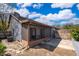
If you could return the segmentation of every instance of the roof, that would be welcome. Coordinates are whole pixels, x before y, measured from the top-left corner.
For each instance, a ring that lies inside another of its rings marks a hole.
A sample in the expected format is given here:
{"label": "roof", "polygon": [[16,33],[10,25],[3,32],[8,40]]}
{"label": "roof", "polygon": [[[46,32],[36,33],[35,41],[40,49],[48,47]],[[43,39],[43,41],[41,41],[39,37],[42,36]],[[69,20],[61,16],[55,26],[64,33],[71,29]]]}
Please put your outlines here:
{"label": "roof", "polygon": [[51,26],[47,25],[33,20],[31,19],[20,16],[19,14],[15,12],[13,15],[17,20],[18,21],[23,24],[23,23],[27,23],[27,22],[31,24],[36,24],[41,25],[47,27],[53,27]]}

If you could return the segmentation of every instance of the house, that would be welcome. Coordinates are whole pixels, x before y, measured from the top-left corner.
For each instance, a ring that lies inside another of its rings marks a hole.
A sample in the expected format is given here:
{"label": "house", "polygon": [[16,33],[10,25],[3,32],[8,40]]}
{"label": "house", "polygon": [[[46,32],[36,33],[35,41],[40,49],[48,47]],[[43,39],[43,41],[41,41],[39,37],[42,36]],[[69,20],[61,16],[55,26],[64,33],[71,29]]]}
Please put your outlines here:
{"label": "house", "polygon": [[23,46],[29,48],[30,47],[38,44],[44,40],[48,40],[52,37],[51,36],[52,31],[51,33],[52,26],[49,26],[38,22],[27,18],[25,18],[21,16],[17,13],[16,12],[13,14],[9,14],[10,24],[10,30],[11,30],[13,34],[13,38],[14,40],[18,40],[18,41],[22,42]]}

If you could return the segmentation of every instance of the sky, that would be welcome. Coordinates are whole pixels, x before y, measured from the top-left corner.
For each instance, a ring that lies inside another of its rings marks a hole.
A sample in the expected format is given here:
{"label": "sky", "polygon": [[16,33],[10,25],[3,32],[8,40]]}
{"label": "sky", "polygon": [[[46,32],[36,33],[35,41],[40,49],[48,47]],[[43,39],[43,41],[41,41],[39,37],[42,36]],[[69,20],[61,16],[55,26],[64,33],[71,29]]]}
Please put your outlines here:
{"label": "sky", "polygon": [[73,24],[79,24],[79,4],[77,3],[9,3],[11,4],[7,4],[7,5],[12,7],[14,10],[14,11],[18,12],[21,16],[30,18],[31,19],[35,21],[37,21],[45,24],[52,25],[58,25]]}

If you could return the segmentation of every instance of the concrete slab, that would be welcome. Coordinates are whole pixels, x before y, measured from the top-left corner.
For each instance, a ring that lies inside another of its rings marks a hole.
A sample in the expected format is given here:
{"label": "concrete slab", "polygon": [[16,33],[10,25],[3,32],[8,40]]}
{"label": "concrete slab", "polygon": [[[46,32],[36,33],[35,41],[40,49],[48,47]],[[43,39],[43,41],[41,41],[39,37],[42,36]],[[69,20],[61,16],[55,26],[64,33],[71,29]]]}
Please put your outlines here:
{"label": "concrete slab", "polygon": [[71,50],[75,50],[72,43],[72,40],[65,40],[61,39],[63,40],[57,39],[52,39],[51,41],[47,42],[42,42],[42,43],[51,45],[52,46],[61,48]]}
{"label": "concrete slab", "polygon": [[58,46],[59,47],[66,49],[73,50],[75,50],[72,43],[72,40],[61,40],[61,41]]}

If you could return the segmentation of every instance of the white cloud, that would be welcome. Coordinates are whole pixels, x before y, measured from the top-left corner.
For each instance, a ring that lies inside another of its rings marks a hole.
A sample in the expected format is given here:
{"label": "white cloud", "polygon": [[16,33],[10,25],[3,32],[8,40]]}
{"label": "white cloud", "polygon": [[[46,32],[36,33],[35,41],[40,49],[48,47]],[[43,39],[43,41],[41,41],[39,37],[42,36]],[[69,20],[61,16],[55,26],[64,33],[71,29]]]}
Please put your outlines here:
{"label": "white cloud", "polygon": [[70,20],[75,17],[75,14],[73,13],[72,12],[70,9],[66,9],[59,11],[58,15],[57,13],[54,14],[50,13],[46,15],[42,15],[38,18],[34,20],[47,24],[53,24],[53,23],[49,21],[51,20],[55,21],[56,19],[56,21],[63,20]]}
{"label": "white cloud", "polygon": [[38,9],[44,5],[39,3],[37,4],[33,4],[33,8],[37,8]]}
{"label": "white cloud", "polygon": [[[39,13],[34,12],[30,13],[28,9],[24,7],[28,6],[32,6],[34,8],[39,8],[44,5],[40,4],[31,4],[33,5],[29,4],[24,4],[26,5],[22,4],[20,9],[18,10],[16,10],[21,16],[26,17],[28,14],[28,18],[32,18],[30,19],[37,18],[34,20],[45,24],[51,25],[54,24],[56,24],[55,22],[51,22],[50,20],[54,20],[52,21],[57,20],[57,21],[62,20],[69,20],[69,22],[62,21],[60,24],[72,23],[70,20],[74,18],[75,16],[74,12],[73,14],[71,10],[72,9],[66,9],[62,10],[57,13],[54,14],[50,13],[46,15],[43,15]],[[60,8],[71,8],[69,6],[63,5],[64,6]],[[59,24],[58,22],[57,25],[58,24]],[[19,3],[19,5],[20,5],[20,4]],[[67,7],[64,7],[65,6]]]}
{"label": "white cloud", "polygon": [[43,5],[38,3],[38,5],[37,3],[35,7],[35,4],[29,3],[18,3],[17,6],[21,8],[19,10],[15,9],[15,11],[19,13],[21,16],[26,17],[28,14],[28,18],[32,18],[39,17],[42,15],[35,12],[30,13],[28,9],[25,7],[30,6],[31,6],[35,8],[39,8]]}
{"label": "white cloud", "polygon": [[32,6],[32,3],[17,3],[17,7],[20,7],[20,9],[15,9],[15,11],[19,13],[21,16],[25,17],[29,14],[30,14],[29,10],[25,7],[30,6]]}
{"label": "white cloud", "polygon": [[72,12],[70,9],[64,9],[66,10],[61,10],[58,15],[58,18],[61,19],[70,19],[74,17],[76,15],[73,13]]}
{"label": "white cloud", "polygon": [[29,10],[25,8],[22,8],[18,10],[16,8],[15,11],[18,12],[21,16],[25,17],[29,14],[30,14]]}
{"label": "white cloud", "polygon": [[74,24],[79,24],[79,18],[74,18],[69,21]]}
{"label": "white cloud", "polygon": [[79,11],[79,5],[78,3],[76,7],[78,8]]}
{"label": "white cloud", "polygon": [[43,4],[37,3],[38,4],[28,3],[18,3],[17,6],[23,8],[27,7],[28,6],[32,6],[33,8],[37,8],[37,9],[43,6]]}
{"label": "white cloud", "polygon": [[58,24],[62,25],[71,24],[73,22],[66,21],[62,21]]}
{"label": "white cloud", "polygon": [[66,8],[70,8],[75,4],[73,3],[53,3],[52,5],[51,3],[51,8],[62,8],[60,9]]}
{"label": "white cloud", "polygon": [[58,15],[57,13],[53,14],[49,13],[49,14],[45,16],[46,15],[40,16],[43,18],[49,20],[64,20],[62,19],[67,20],[72,18],[76,15],[73,13],[72,12],[70,9],[67,9],[59,11]]}
{"label": "white cloud", "polygon": [[[48,25],[56,24],[54,22],[50,22],[50,19],[52,19],[50,16],[51,14],[49,14],[47,17],[46,15],[41,15],[39,18],[35,19],[35,21],[41,22],[41,23],[48,24]],[[49,16],[49,17],[48,17]]]}
{"label": "white cloud", "polygon": [[33,5],[31,4],[33,3],[18,3],[17,6],[20,6],[22,8],[29,6]]}
{"label": "white cloud", "polygon": [[30,19],[36,18],[41,16],[42,14],[34,12],[33,12],[29,14],[28,18],[32,18]]}
{"label": "white cloud", "polygon": [[79,24],[79,18],[73,18],[68,21],[62,21],[58,24],[62,25],[69,24],[75,24],[73,25],[78,24]]}
{"label": "white cloud", "polygon": [[51,20],[46,20],[41,18],[37,18],[37,19],[34,20],[40,22],[42,22],[40,23],[51,25],[54,23],[49,21]]}

